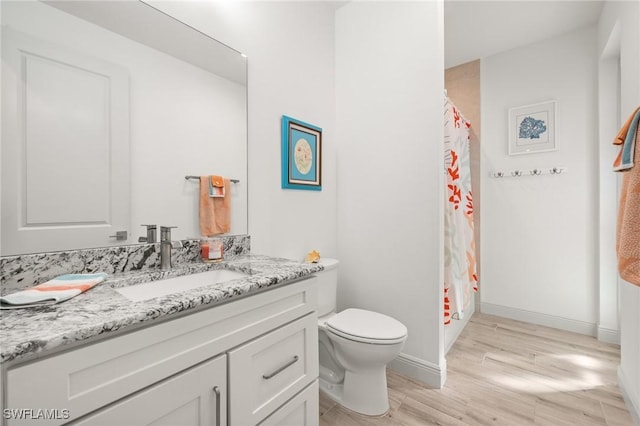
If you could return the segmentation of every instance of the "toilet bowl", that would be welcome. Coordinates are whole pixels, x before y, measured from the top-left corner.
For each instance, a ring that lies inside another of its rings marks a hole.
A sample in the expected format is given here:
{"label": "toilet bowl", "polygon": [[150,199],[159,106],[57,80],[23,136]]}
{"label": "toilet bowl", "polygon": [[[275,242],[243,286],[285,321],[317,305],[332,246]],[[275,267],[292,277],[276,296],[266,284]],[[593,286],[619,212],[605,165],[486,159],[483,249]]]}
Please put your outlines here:
{"label": "toilet bowl", "polygon": [[402,323],[389,316],[367,310],[351,308],[338,313],[335,310],[335,291],[337,287],[337,259],[323,259],[324,271],[318,273],[319,303],[319,330],[320,388],[331,398],[348,409],[367,415],[381,415],[387,412],[389,408],[386,374],[386,365],[399,354],[407,337],[407,329]]}

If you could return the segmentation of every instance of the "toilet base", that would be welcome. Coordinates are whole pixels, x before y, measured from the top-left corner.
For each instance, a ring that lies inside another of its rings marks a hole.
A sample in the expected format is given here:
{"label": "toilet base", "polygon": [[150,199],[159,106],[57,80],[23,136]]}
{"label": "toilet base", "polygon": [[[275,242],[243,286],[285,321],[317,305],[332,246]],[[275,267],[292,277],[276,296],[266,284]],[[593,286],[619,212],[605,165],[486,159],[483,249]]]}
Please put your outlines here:
{"label": "toilet base", "polygon": [[360,414],[372,416],[380,416],[385,414],[389,411],[389,406],[386,376],[386,369],[384,368],[379,371],[374,372],[370,371],[366,374],[357,374],[347,371],[345,377],[343,384],[334,384],[320,378],[320,389],[328,396],[342,406]]}

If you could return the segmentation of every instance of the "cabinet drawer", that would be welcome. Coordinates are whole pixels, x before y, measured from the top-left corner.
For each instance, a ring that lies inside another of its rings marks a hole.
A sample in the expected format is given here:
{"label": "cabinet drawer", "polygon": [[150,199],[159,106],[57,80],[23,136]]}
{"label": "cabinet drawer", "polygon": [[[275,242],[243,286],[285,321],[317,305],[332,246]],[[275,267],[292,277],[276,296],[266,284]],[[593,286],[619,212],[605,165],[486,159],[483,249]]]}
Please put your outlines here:
{"label": "cabinet drawer", "polygon": [[304,390],[298,394],[261,423],[260,426],[317,426],[319,423],[319,385],[317,379]]}
{"label": "cabinet drawer", "polygon": [[318,377],[317,323],[316,315],[308,315],[280,328],[234,350],[229,353],[229,392],[230,408],[229,413],[230,425],[245,425],[256,424],[278,408]]}

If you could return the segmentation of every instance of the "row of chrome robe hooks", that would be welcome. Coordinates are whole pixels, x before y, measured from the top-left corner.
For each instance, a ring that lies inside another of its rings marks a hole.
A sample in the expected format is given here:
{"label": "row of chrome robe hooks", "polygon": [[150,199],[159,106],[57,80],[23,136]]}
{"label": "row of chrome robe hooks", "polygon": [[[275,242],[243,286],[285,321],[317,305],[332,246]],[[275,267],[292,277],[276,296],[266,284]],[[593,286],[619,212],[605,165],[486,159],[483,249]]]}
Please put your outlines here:
{"label": "row of chrome robe hooks", "polygon": [[543,169],[537,168],[526,171],[520,170],[514,170],[506,172],[501,171],[497,171],[491,172],[491,176],[495,178],[513,177],[532,176],[537,176],[547,174],[554,175],[558,175],[566,172],[568,168],[564,167],[554,167],[549,169]]}

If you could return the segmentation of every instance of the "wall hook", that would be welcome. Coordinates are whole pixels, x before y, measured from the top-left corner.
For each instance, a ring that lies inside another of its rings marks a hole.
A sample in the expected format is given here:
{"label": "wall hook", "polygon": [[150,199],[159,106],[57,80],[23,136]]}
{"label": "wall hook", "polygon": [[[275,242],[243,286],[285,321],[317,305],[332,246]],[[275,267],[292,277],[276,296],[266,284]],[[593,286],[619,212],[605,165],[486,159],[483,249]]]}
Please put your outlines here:
{"label": "wall hook", "polygon": [[522,171],[518,170],[516,170],[511,172],[512,176],[516,177],[520,177],[522,175]]}
{"label": "wall hook", "polygon": [[504,177],[504,173],[502,172],[496,172],[495,174],[494,172],[494,177],[499,178],[500,178]]}
{"label": "wall hook", "polygon": [[562,169],[555,167],[550,170],[551,175],[552,174],[560,174],[562,173]]}
{"label": "wall hook", "polygon": [[530,171],[530,174],[533,175],[539,175],[543,172],[539,169],[534,169]]}

